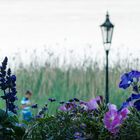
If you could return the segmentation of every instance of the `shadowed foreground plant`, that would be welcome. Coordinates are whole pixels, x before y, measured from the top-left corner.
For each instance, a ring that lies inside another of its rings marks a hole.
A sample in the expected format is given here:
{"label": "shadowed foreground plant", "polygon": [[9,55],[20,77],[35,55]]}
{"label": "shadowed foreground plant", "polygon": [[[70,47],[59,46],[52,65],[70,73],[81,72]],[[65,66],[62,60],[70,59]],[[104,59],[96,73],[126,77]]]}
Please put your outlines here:
{"label": "shadowed foreground plant", "polygon": [[[93,103],[94,104],[92,104],[90,99],[90,106],[88,110],[88,102],[85,102],[85,106],[87,106],[87,110],[85,110],[81,104],[80,100],[76,99],[72,100],[72,99],[62,105],[54,116],[48,115],[46,114],[44,118],[36,118],[36,120],[30,124],[27,130],[26,129],[26,134],[24,135],[24,139],[28,139],[33,140],[41,139],[60,140],[85,140],[100,139],[98,138],[103,139],[107,138],[109,133],[106,130],[102,121],[104,114],[107,110],[107,108],[103,102],[97,102],[96,107],[95,104],[95,99]],[[106,133],[101,133],[101,129],[105,132]],[[92,109],[91,110],[91,105],[94,108]],[[64,107],[64,109],[61,108]]]}
{"label": "shadowed foreground plant", "polygon": [[[125,89],[132,85],[133,93],[125,102],[119,110],[116,105],[111,104],[105,105],[103,98],[99,96],[86,102],[87,101],[82,101],[76,98],[66,101],[60,102],[60,106],[58,109],[57,113],[53,116],[47,114],[37,118],[30,124],[26,131],[26,134],[24,135],[24,139],[37,140],[37,139],[60,140],[91,140],[95,139],[102,140],[122,140],[133,139],[135,140],[140,139],[140,115],[139,111],[140,105],[140,95],[139,91],[140,87],[139,80],[140,76],[140,72],[136,71],[132,71],[125,74],[121,77],[121,81],[118,87]],[[48,100],[51,102],[56,101],[51,98]]]}
{"label": "shadowed foreground plant", "polygon": [[[66,140],[95,140],[93,139],[102,140],[124,140],[131,139],[135,140],[140,139],[140,93],[140,71],[133,71],[126,73],[121,77],[121,81],[119,85],[120,88],[126,89],[131,86],[133,91],[131,95],[122,105],[120,109],[117,109],[117,106],[112,104],[105,104],[102,96],[98,96],[89,100],[90,101],[85,101],[75,98],[71,99],[67,101],[63,101],[59,102],[57,98],[48,98],[49,104],[59,103],[60,106],[58,108],[55,115],[48,114],[49,108],[47,102],[43,107],[34,117],[31,122],[24,122],[23,124],[19,124],[18,119],[16,114],[17,112],[17,107],[14,102],[17,100],[16,93],[17,93],[16,88],[16,76],[11,74],[11,69],[6,70],[8,58],[7,60],[7,56],[2,63],[0,67],[0,88],[3,92],[1,99],[5,101],[6,105],[6,110],[0,109],[0,139],[5,140]],[[38,109],[38,104],[34,104],[31,108]],[[24,127],[22,126],[26,126],[26,132]]]}
{"label": "shadowed foreground plant", "polygon": [[7,67],[8,58],[6,56],[5,59],[3,61],[1,66],[0,67],[0,88],[3,92],[3,95],[1,97],[2,100],[5,100],[6,108],[6,110],[4,110],[0,109],[0,139],[5,140],[15,140],[21,138],[24,133],[24,128],[19,126],[19,124],[18,119],[16,115],[17,111],[17,107],[14,103],[17,99],[16,92],[17,94],[16,87],[16,76],[11,74],[11,69],[9,68],[8,70],[6,69]]}

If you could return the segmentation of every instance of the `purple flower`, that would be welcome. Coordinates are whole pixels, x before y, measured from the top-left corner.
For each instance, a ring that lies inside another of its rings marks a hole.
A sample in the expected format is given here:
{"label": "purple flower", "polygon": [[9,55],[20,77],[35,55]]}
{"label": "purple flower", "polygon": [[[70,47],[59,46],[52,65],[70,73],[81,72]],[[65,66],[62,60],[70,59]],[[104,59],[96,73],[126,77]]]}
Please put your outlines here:
{"label": "purple flower", "polygon": [[127,118],[127,115],[131,112],[127,109],[129,108],[123,108],[120,112],[121,120],[123,120]]}
{"label": "purple flower", "polygon": [[[119,87],[124,89],[128,88],[131,84],[131,83],[135,81],[134,80],[135,78],[136,82],[138,81],[140,76],[140,72],[138,71],[136,71],[132,70],[131,72],[127,73],[126,72],[123,76],[122,74],[121,80],[119,84]],[[137,90],[135,86],[134,90]]]}
{"label": "purple flower", "polygon": [[108,104],[108,106],[109,110],[113,110],[117,111],[117,106],[113,104]]}
{"label": "purple flower", "polygon": [[59,107],[59,110],[64,111],[68,111],[65,105],[63,105]]}
{"label": "purple flower", "polygon": [[95,98],[99,106],[100,105],[103,103],[103,96],[98,96]]}
{"label": "purple flower", "polygon": [[97,98],[92,99],[89,101],[87,103],[88,110],[94,110],[98,108],[102,101],[102,97],[100,96],[95,97]]}
{"label": "purple flower", "polygon": [[83,137],[83,134],[79,132],[75,132],[74,137],[74,139],[78,140],[79,139]]}
{"label": "purple flower", "polygon": [[112,110],[108,111],[105,115],[104,118],[103,122],[104,121],[105,126],[108,130],[109,131],[112,133],[114,133],[114,134],[118,132],[120,124],[121,124],[120,117],[118,114],[118,112],[114,110]]}
{"label": "purple flower", "polygon": [[69,111],[75,108],[76,106],[76,104],[72,102],[68,102],[59,107],[59,110],[64,111]]}
{"label": "purple flower", "polygon": [[105,113],[103,121],[105,126],[109,132],[113,133],[114,134],[118,133],[120,125],[124,122],[122,121],[125,120],[129,112],[130,111],[126,108],[123,109],[119,112],[117,109],[116,105],[109,105],[109,111]]}
{"label": "purple flower", "polygon": [[98,108],[98,104],[96,100],[97,99],[91,99],[91,100],[87,102],[88,111],[89,110],[94,110]]}

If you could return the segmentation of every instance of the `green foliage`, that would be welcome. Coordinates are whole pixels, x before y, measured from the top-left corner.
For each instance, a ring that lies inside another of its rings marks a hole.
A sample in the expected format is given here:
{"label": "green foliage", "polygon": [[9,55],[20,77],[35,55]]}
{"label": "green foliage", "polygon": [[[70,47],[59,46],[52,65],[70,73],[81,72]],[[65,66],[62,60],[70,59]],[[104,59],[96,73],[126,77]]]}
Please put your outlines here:
{"label": "green foliage", "polygon": [[131,139],[136,140],[140,139],[140,112],[137,111],[137,110],[133,108],[132,110],[131,108],[131,115],[130,113],[127,119],[126,119],[120,130],[119,137],[121,139],[126,140]]}
{"label": "green foliage", "polygon": [[48,115],[44,118],[37,119],[30,123],[23,138],[25,140],[39,140],[37,139],[44,140],[44,139],[51,140],[76,140],[74,136],[77,131],[81,134],[82,134],[82,138],[78,139],[77,137],[77,140],[91,140],[95,139],[100,140],[127,140],[131,139],[136,140],[140,139],[140,112],[139,112],[133,108],[130,109],[130,113],[127,118],[122,124],[118,133],[116,134],[111,134],[105,127],[103,123],[103,119],[104,115],[107,111],[107,106],[103,104],[98,109],[90,112],[81,112],[81,110],[80,109],[76,109],[73,114],[73,111],[63,112],[58,111],[55,115]]}
{"label": "green foliage", "polygon": [[[105,112],[107,111],[107,107],[104,105],[102,105],[99,109],[94,111],[88,112],[87,111],[81,112],[81,110],[80,109],[76,109],[72,111],[64,112],[62,112],[58,111],[55,116],[51,115],[48,115],[44,118],[38,119],[29,125],[29,127],[26,131],[26,134],[24,135],[24,139],[35,140],[39,139],[58,140],[73,140],[75,139],[74,136],[77,131],[83,135],[82,139],[84,140],[97,139],[103,140],[108,139],[110,135],[108,131],[105,128],[102,120]],[[74,111],[75,113],[72,112]]]}
{"label": "green foliage", "polygon": [[[91,61],[91,62],[86,61],[82,63],[84,64],[73,66],[69,65],[69,67],[65,66],[61,68],[58,64],[54,65],[50,61],[50,65],[42,66],[36,66],[30,65],[29,67],[25,67],[19,68],[15,70],[15,74],[17,75],[17,83],[18,97],[19,99],[18,104],[20,107],[20,101],[27,89],[29,89],[33,91],[33,95],[32,102],[35,103],[39,104],[40,106],[44,105],[47,101],[48,98],[55,98],[59,101],[67,100],[76,97],[82,100],[88,100],[98,95],[103,95],[104,97],[105,87],[105,75],[104,66],[103,69],[100,65],[100,63]],[[109,76],[110,98],[110,102],[120,106],[121,104],[129,95],[127,91],[124,91],[118,88],[118,84],[120,79],[120,75],[129,70],[129,66],[126,65],[130,63],[129,62],[121,64],[120,63],[122,62],[118,62],[112,67],[110,67]],[[58,105],[54,103],[53,105],[49,106],[51,115],[52,114],[54,114]]]}
{"label": "green foliage", "polygon": [[22,139],[22,135],[23,136],[25,132],[25,128],[20,126],[19,125],[18,119],[16,115],[12,113],[10,113],[6,114],[4,110],[0,110],[0,139],[5,140],[17,140]]}
{"label": "green foliage", "polygon": [[[79,65],[66,67],[60,67],[58,65],[34,66],[32,65],[25,68],[21,67],[14,71],[17,76],[17,80],[18,98],[21,99],[27,89],[31,89],[33,91],[33,95],[32,102],[40,105],[41,106],[48,102],[48,98],[54,98],[58,101],[53,103],[48,104],[49,112],[44,118],[40,118],[36,119],[31,122],[23,122],[26,128],[19,126],[17,117],[9,114],[8,116],[4,117],[3,116],[5,113],[0,109],[0,138],[5,139],[9,139],[16,140],[20,139],[27,140],[46,140],[73,140],[76,132],[80,133],[83,136],[81,140],[91,140],[95,139],[102,140],[124,140],[131,139],[135,140],[140,139],[140,114],[137,110],[132,109],[128,117],[121,126],[118,134],[116,135],[111,134],[105,127],[103,123],[103,118],[107,110],[107,106],[103,104],[96,110],[89,112],[82,112],[77,109],[75,114],[71,111],[65,112],[56,111],[60,101],[65,101],[72,98],[76,97],[82,100],[87,100],[94,97],[98,95],[104,95],[104,75],[105,73],[104,68],[100,67],[99,63],[91,61],[90,63],[86,63],[86,60],[83,65]],[[124,72],[129,71],[130,67],[134,67],[129,65],[129,62],[124,61],[124,65],[118,63],[111,67],[110,68],[110,78],[109,76],[110,84],[110,102],[115,104],[119,106],[129,97],[128,91],[124,91],[118,88],[119,79],[121,74]],[[17,103],[20,104],[20,99]]]}

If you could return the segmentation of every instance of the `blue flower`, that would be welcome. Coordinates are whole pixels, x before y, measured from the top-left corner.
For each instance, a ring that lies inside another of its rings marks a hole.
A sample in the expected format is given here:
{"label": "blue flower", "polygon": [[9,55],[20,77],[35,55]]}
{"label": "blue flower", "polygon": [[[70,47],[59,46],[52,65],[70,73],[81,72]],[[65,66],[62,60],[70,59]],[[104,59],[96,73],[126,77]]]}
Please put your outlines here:
{"label": "blue flower", "polygon": [[132,94],[131,96],[132,100],[137,99],[139,99],[140,98],[140,94]]}
{"label": "blue flower", "polygon": [[34,108],[38,108],[38,106],[39,105],[35,104],[30,107]]}
{"label": "blue flower", "polygon": [[130,98],[126,99],[126,102],[129,102],[133,100],[132,97],[128,97]]}
{"label": "blue flower", "polygon": [[134,80],[130,78],[128,73],[125,73],[121,78],[121,80],[119,84],[119,87],[124,89],[128,88],[133,81]]}
{"label": "blue flower", "polygon": [[139,112],[140,110],[140,100],[136,100],[138,101],[134,102],[134,106]]}
{"label": "blue flower", "polygon": [[8,59],[9,58],[5,57],[2,63],[1,69],[3,73],[4,71],[4,76],[6,74],[6,70],[5,72],[7,65]]}
{"label": "blue flower", "polygon": [[10,67],[7,71],[7,75],[10,76],[11,75],[11,71]]}
{"label": "blue flower", "polygon": [[8,110],[16,114],[17,112],[17,106],[13,104],[15,103],[9,103],[7,104],[8,106]]}
{"label": "blue flower", "polygon": [[140,76],[140,72],[136,70],[131,70],[133,71],[129,72],[129,76],[132,78],[139,78]]}
{"label": "blue flower", "polygon": [[132,83],[133,81],[134,83],[134,79],[135,77],[137,83],[138,81],[140,76],[140,72],[138,71],[134,71],[133,69],[131,72],[127,73],[126,72],[123,76],[122,74],[121,80],[119,84],[119,87],[125,89],[129,87]]}
{"label": "blue flower", "polygon": [[[140,94],[131,94],[131,96],[126,100],[126,102],[123,102],[123,104],[122,105],[121,108],[119,110],[122,110],[123,108],[129,107],[129,106],[132,106],[132,100],[134,102],[133,106],[134,106],[135,108],[138,109],[140,105],[139,104],[140,104]],[[137,102],[137,101],[139,101]],[[138,99],[139,99],[139,100]],[[134,101],[135,101],[135,102]]]}
{"label": "blue flower", "polygon": [[0,67],[0,88],[2,91],[3,89],[4,95],[0,97],[5,100],[6,104],[6,114],[9,110],[10,111],[14,113],[16,113],[17,108],[14,104],[14,103],[17,99],[16,92],[17,94],[16,87],[16,77],[15,75],[11,75],[11,69],[9,68],[8,70],[6,69],[7,67],[8,58],[6,56],[5,59],[3,61],[1,66]]}

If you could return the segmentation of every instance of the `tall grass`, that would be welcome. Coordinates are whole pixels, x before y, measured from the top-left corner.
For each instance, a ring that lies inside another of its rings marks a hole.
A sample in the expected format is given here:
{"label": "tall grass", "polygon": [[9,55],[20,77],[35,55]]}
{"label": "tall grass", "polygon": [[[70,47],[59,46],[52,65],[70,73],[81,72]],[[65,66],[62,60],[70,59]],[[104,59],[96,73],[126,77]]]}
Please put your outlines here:
{"label": "tall grass", "polygon": [[[48,102],[48,98],[55,98],[58,102],[54,103],[49,105],[50,113],[55,112],[56,108],[59,104],[58,103],[59,101],[68,100],[68,99],[76,97],[82,100],[88,100],[91,98],[93,98],[98,95],[103,95],[104,97],[105,89],[105,71],[104,64],[102,68],[100,63],[91,59],[85,60],[82,62],[78,63],[74,66],[70,64],[66,66],[60,66],[58,63],[58,58],[54,61],[53,57],[50,62],[50,60],[46,62],[46,64],[42,66],[35,62],[32,62],[31,65],[30,65],[26,67],[22,66],[18,68],[14,71],[17,76],[17,84],[18,96],[19,100],[18,103],[20,106],[20,101],[27,89],[32,90],[33,94],[32,101],[33,103],[37,103],[41,106]],[[110,96],[110,102],[120,106],[123,101],[130,95],[130,93],[125,91],[118,88],[118,84],[120,80],[120,77],[123,73],[128,71],[132,69],[137,69],[139,64],[139,63],[138,59],[133,61],[133,63],[129,62],[127,58],[122,60],[118,59],[109,69],[109,84],[110,90],[109,88]]]}

